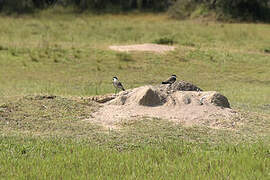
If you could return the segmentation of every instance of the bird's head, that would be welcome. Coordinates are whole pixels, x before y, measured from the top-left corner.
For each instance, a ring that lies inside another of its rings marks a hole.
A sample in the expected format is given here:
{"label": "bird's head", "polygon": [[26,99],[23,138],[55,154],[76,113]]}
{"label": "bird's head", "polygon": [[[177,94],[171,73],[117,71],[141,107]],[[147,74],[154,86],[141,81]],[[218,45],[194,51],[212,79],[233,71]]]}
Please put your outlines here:
{"label": "bird's head", "polygon": [[117,77],[113,77],[113,80],[118,80],[118,78]]}
{"label": "bird's head", "polygon": [[171,76],[176,78],[177,76],[173,74],[173,75]]}

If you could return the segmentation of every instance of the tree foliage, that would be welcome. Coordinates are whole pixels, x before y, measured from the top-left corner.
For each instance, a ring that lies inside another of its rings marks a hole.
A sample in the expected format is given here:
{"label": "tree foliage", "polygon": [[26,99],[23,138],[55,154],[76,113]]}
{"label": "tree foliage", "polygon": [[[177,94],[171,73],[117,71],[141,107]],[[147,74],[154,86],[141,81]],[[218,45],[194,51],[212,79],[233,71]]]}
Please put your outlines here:
{"label": "tree foliage", "polygon": [[255,20],[270,21],[270,0],[178,0],[170,9],[170,14],[174,17],[180,18],[184,18],[189,17],[192,13],[197,12],[201,9],[201,13],[207,13],[215,12],[218,18],[234,18],[242,20]]}
{"label": "tree foliage", "polygon": [[270,21],[270,0],[0,0],[0,11],[12,12],[21,13],[27,13],[32,12],[37,9],[42,9],[57,5],[66,7],[67,6],[72,6],[76,7],[80,11],[88,11],[111,12],[119,12],[132,10],[136,9],[140,10],[161,11],[165,11],[169,9],[169,13],[174,17],[179,18],[187,18],[191,16],[195,13],[197,15],[205,15],[210,14],[214,12],[218,18],[225,19],[235,18],[243,20],[255,20]]}
{"label": "tree foliage", "polygon": [[143,10],[146,9],[154,11],[164,11],[168,9],[168,7],[176,0],[0,0],[0,8],[17,12],[28,12],[27,8],[28,9],[43,9],[51,6],[56,4],[60,5],[69,6],[74,6],[78,8],[78,9],[82,11],[87,10],[96,10],[101,11],[113,9],[119,9],[120,11],[124,11],[128,10],[137,9]]}

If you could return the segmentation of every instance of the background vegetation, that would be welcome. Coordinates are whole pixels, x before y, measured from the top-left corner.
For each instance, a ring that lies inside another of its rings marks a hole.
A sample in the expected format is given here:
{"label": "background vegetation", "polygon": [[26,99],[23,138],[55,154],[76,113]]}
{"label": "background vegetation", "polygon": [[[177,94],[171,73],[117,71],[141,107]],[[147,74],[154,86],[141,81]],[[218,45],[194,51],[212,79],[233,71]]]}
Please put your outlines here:
{"label": "background vegetation", "polygon": [[211,17],[214,19],[230,21],[236,19],[243,21],[254,21],[259,20],[269,22],[270,18],[270,5],[269,0],[179,0],[170,8],[169,12],[173,17],[178,18],[185,18],[190,17],[194,18],[199,17]]}
{"label": "background vegetation", "polygon": [[4,0],[0,0],[0,10],[10,13],[28,13],[33,12],[38,9],[42,9],[54,6],[73,7],[75,11],[79,12],[88,11],[97,13],[106,13],[104,12],[117,13],[131,11],[135,10],[161,12],[168,11],[172,17],[180,19],[187,18],[210,17],[213,19],[230,21],[234,19],[248,21],[256,21],[256,20],[268,22],[270,21],[270,4],[269,0],[73,0]]}

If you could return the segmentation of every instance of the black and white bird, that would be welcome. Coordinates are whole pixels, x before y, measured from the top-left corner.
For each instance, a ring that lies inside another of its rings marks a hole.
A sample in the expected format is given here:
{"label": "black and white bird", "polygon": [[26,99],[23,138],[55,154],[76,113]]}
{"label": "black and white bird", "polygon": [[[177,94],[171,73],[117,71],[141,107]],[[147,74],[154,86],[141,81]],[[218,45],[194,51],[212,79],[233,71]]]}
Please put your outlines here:
{"label": "black and white bird", "polygon": [[162,84],[172,84],[176,81],[176,77],[178,76],[175,75],[173,75],[165,81],[162,82]]}
{"label": "black and white bird", "polygon": [[125,91],[124,87],[123,86],[120,81],[119,81],[117,77],[113,77],[113,84],[116,89],[115,93],[116,95],[117,90],[120,89],[124,91]]}

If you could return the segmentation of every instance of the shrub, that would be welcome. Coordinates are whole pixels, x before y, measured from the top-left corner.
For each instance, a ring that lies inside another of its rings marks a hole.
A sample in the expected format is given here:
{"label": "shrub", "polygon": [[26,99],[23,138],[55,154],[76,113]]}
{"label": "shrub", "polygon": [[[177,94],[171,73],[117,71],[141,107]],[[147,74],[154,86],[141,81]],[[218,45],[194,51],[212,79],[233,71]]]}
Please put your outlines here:
{"label": "shrub", "polygon": [[135,9],[146,10],[159,11],[163,11],[167,10],[171,3],[172,2],[176,0],[76,0],[76,5],[82,10],[87,10],[92,9],[99,10],[114,9],[117,7],[122,11],[130,10]]}
{"label": "shrub", "polygon": [[[169,8],[169,13],[172,17],[181,19],[190,17],[195,11],[199,12],[201,12],[203,17],[206,13],[210,14],[213,12],[216,14],[217,18],[223,20],[229,17],[230,18],[242,20],[247,21],[252,21],[257,20],[270,22],[270,7],[269,0],[177,0],[175,4]],[[197,9],[204,9],[202,11]]]}
{"label": "shrub", "polygon": [[174,18],[180,19],[184,19],[190,17],[191,15],[191,13],[195,11],[198,4],[196,1],[197,0],[177,0],[175,4],[169,8],[169,15]]}
{"label": "shrub", "polygon": [[0,10],[6,12],[11,13],[15,12],[16,13],[28,13],[32,12],[36,9],[42,9],[48,7],[49,7],[57,2],[57,0],[0,0]]}
{"label": "shrub", "polygon": [[17,13],[33,11],[36,9],[43,9],[51,6],[55,4],[62,6],[76,6],[79,10],[83,11],[87,10],[104,11],[112,11],[116,9],[120,12],[121,11],[125,11],[135,9],[145,10],[158,11],[166,11],[168,8],[175,0],[0,0],[0,10],[12,12],[19,12]]}
{"label": "shrub", "polygon": [[268,5],[268,0],[223,0],[225,1],[218,0],[220,1],[217,1],[215,6],[219,7],[218,8],[223,14],[232,16],[233,18],[237,18],[243,20],[258,20],[269,21],[270,17],[270,9]]}
{"label": "shrub", "polygon": [[0,0],[0,4],[1,10],[3,10],[7,12],[17,12],[17,13],[32,12],[33,10],[33,1],[31,0],[2,0],[2,1]]}
{"label": "shrub", "polygon": [[154,39],[154,43],[159,44],[166,44],[173,45],[174,43],[174,42],[173,38],[169,37],[163,37],[159,38],[155,40]]}
{"label": "shrub", "polygon": [[270,48],[265,48],[264,51],[264,53],[270,53]]}

